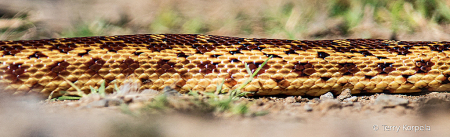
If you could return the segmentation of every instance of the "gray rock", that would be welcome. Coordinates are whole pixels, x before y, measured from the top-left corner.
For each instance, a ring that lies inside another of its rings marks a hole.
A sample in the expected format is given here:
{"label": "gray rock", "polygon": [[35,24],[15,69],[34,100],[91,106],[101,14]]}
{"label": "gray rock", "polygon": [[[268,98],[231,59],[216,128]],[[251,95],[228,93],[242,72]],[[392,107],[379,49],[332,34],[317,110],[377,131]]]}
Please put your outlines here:
{"label": "gray rock", "polygon": [[333,94],[331,92],[327,92],[327,93],[320,96],[320,98],[321,100],[332,99],[334,98]]}
{"label": "gray rock", "polygon": [[288,103],[295,103],[296,101],[296,99],[292,96],[288,97],[284,100]]}
{"label": "gray rock", "polygon": [[354,97],[347,98],[342,101],[346,102],[356,102],[358,98],[356,96],[352,96]]}
{"label": "gray rock", "polygon": [[355,102],[359,99],[355,96],[354,96],[350,98],[347,98],[351,101]]}
{"label": "gray rock", "polygon": [[309,104],[305,104],[304,108],[306,112],[307,111],[312,111],[313,109]]}
{"label": "gray rock", "polygon": [[375,105],[379,105],[385,107],[391,107],[399,105],[406,105],[410,102],[406,99],[405,99],[389,95],[385,95],[383,94],[381,95],[380,95],[376,98],[374,103]]}
{"label": "gray rock", "polygon": [[352,96],[351,94],[351,90],[349,89],[345,89],[345,90],[341,92],[341,94],[337,96],[337,99],[341,100],[341,101]]}
{"label": "gray rock", "polygon": [[342,106],[344,107],[348,106],[352,106],[353,104],[353,102],[351,101],[344,101],[346,102],[342,102]]}

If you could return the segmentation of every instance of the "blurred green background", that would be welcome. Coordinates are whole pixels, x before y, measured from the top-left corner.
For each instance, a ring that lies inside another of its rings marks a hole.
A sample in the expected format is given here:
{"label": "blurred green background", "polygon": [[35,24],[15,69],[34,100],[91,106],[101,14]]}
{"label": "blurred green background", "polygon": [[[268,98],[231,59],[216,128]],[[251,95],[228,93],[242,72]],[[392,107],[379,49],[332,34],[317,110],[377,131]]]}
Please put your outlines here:
{"label": "blurred green background", "polygon": [[0,40],[35,39],[66,37],[75,37],[105,35],[115,35],[145,33],[191,33],[248,37],[284,38],[289,39],[327,39],[350,38],[374,38],[408,40],[450,40],[450,0],[316,0],[248,0],[244,1],[232,0],[227,1],[223,0],[136,0],[130,1],[120,0],[0,0]]}

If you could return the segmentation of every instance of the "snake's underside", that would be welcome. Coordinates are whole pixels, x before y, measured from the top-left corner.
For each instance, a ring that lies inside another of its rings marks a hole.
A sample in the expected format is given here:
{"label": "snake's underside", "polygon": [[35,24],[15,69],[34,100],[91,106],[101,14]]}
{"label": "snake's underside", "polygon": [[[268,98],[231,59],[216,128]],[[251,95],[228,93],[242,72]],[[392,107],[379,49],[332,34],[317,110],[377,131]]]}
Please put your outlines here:
{"label": "snake's underside", "polygon": [[[141,85],[140,89],[154,89],[159,90],[167,86],[171,85],[181,92],[192,90],[207,92],[212,92],[216,90],[216,86],[224,80],[223,91],[235,89],[244,83],[250,76],[245,69],[246,62],[253,73],[269,56],[273,56],[250,83],[244,87],[243,91],[251,92],[255,95],[297,95],[318,96],[328,92],[338,94],[345,89],[351,89],[351,93],[409,93],[425,91],[450,91],[450,62],[449,53],[450,42],[434,41],[403,41],[372,39],[309,40],[296,40],[232,37],[209,35],[185,34],[139,34],[137,35],[106,36],[10,41],[0,41],[1,50],[0,55],[0,84],[5,85],[5,91],[18,94],[35,93],[47,95],[54,91],[72,91],[76,89],[63,79],[68,79],[86,93],[90,92],[90,87],[98,87],[101,83],[106,82],[106,92],[112,92],[115,84],[120,86],[128,76],[135,76],[137,82]],[[59,92],[55,92],[55,96],[60,96]]]}

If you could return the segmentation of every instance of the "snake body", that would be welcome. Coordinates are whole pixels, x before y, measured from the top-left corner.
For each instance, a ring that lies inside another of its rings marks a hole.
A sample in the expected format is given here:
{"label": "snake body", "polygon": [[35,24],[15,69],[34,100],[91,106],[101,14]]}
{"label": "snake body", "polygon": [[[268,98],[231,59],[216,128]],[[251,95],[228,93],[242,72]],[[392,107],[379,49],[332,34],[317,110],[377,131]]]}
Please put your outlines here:
{"label": "snake body", "polygon": [[[0,41],[0,84],[5,85],[4,91],[19,94],[36,93],[48,95],[53,91],[72,91],[76,90],[64,78],[73,83],[86,93],[90,92],[90,87],[98,87],[101,83],[106,82],[106,92],[112,92],[115,84],[122,85],[128,76],[136,76],[134,82],[138,82],[141,89],[154,89],[159,90],[170,85],[176,85],[175,89],[182,93],[191,90],[206,92],[214,92],[218,84],[225,81],[222,87],[224,91],[235,89],[243,84],[250,76],[246,70],[245,62],[253,72],[270,56],[274,56],[262,68],[251,82],[246,85],[242,90],[257,95],[297,95],[318,96],[328,92],[338,94],[345,89],[351,89],[351,93],[409,93],[427,91],[446,91],[450,89],[450,62],[449,53],[450,42],[436,41],[404,41],[373,39],[304,40],[269,39],[261,38],[245,38],[209,35],[189,34],[140,34],[136,35],[104,36],[34,40]],[[59,92],[55,92],[55,96],[60,96]]]}

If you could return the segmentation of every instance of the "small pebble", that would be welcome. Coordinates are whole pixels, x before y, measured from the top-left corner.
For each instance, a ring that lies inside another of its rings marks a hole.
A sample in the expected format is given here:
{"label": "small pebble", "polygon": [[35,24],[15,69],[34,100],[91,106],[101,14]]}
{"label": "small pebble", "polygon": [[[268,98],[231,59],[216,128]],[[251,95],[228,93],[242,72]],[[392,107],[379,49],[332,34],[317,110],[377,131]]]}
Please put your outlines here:
{"label": "small pebble", "polygon": [[343,102],[356,102],[357,101],[357,97],[353,96],[354,97],[344,99]]}
{"label": "small pebble", "polygon": [[288,103],[295,103],[296,101],[294,97],[290,96],[291,97],[288,97],[284,100]]}
{"label": "small pebble", "polygon": [[321,100],[332,99],[334,98],[333,94],[331,92],[327,92],[327,93],[320,96],[320,98]]}
{"label": "small pebble", "polygon": [[359,99],[355,96],[350,97],[352,98],[348,98],[349,101],[355,102]]}
{"label": "small pebble", "polygon": [[405,99],[389,95],[386,95],[382,94],[384,95],[379,95],[375,100],[374,105],[378,105],[384,107],[391,107],[399,105],[406,105],[410,102],[406,99]]}
{"label": "small pebble", "polygon": [[313,109],[309,104],[305,104],[304,108],[306,112],[307,111],[312,111]]}
{"label": "small pebble", "polygon": [[353,104],[353,102],[351,101],[345,101],[347,102],[342,102],[342,106],[346,107],[347,106],[352,106]]}
{"label": "small pebble", "polygon": [[346,89],[340,93],[341,94],[337,96],[337,99],[341,100],[341,101],[352,96],[351,94],[351,90],[350,89]]}

